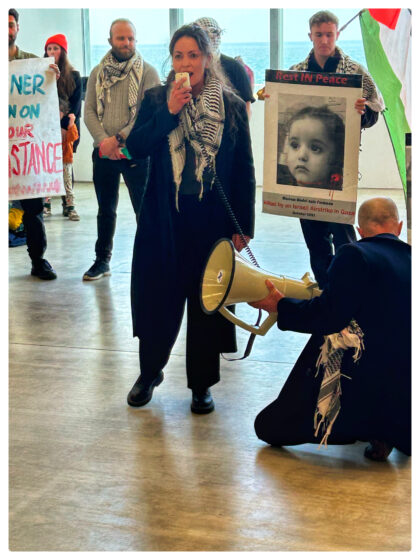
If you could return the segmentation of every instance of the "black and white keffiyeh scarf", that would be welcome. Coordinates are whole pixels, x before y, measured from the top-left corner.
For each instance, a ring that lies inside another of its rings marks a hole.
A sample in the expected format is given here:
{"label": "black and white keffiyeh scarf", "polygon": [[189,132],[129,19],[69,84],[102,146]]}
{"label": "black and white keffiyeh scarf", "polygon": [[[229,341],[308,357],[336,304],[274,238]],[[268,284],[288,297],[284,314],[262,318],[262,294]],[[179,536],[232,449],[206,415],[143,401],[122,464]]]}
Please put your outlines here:
{"label": "black and white keffiyeh scarf", "polygon": [[208,17],[203,17],[193,22],[198,25],[204,29],[207,33],[209,37],[211,44],[213,52],[216,56],[220,56],[220,47],[222,30],[217,22],[214,18]]}
{"label": "black and white keffiyeh scarf", "polygon": [[129,85],[128,100],[130,115],[130,119],[129,124],[135,120],[137,109],[138,93],[143,74],[143,68],[144,66],[143,59],[140,54],[136,52],[130,59],[120,62],[115,58],[110,50],[103,58],[99,64],[99,68],[97,76],[96,85],[97,111],[99,120],[102,121],[104,112],[105,102],[105,93],[109,104],[111,101],[111,89],[114,84],[127,78],[129,79]]}
{"label": "black and white keffiyeh scarf", "polygon": [[[225,115],[222,86],[219,80],[211,76],[206,82],[202,92],[196,98],[189,101],[183,108],[179,114],[179,124],[168,136],[174,180],[176,187],[176,206],[178,210],[178,194],[186,159],[185,138],[189,141],[194,151],[196,160],[196,177],[201,186],[200,199],[203,195],[203,173],[207,164],[195,131],[199,133],[200,138],[211,160],[211,168],[215,172],[215,159],[221,143],[224,127]],[[168,97],[170,90],[168,88]]]}
{"label": "black and white keffiyeh scarf", "polygon": [[[336,53],[338,53],[340,58],[336,71],[336,73],[350,74],[361,74],[363,77],[363,97],[367,99],[366,104],[374,111],[381,112],[386,108],[382,96],[378,91],[372,78],[365,68],[357,62],[353,60],[338,47],[336,45]],[[290,70],[307,71],[310,57],[314,54],[314,50],[312,49],[306,59],[302,62],[292,66]]]}
{"label": "black and white keffiyeh scarf", "polygon": [[323,434],[320,444],[327,446],[327,440],[332,430],[333,425],[340,411],[341,381],[341,366],[344,353],[350,348],[355,348],[353,359],[355,363],[359,359],[364,348],[363,339],[364,334],[355,320],[352,320],[348,327],[337,333],[329,335],[324,337],[324,343],[321,348],[321,352],[317,362],[318,371],[323,367],[323,377],[318,397],[314,420],[315,437],[319,434],[320,428]]}

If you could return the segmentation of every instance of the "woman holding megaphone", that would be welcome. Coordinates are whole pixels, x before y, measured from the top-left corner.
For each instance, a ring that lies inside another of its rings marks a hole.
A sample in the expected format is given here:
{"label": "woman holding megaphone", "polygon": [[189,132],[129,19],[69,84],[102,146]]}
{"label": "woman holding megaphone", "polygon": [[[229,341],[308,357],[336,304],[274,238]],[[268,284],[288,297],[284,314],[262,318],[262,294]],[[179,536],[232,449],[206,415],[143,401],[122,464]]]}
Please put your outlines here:
{"label": "woman holding megaphone", "polygon": [[127,148],[134,158],[151,157],[150,177],[138,221],[132,268],[132,311],[134,336],[140,339],[140,375],[127,397],[128,405],[140,407],[151,400],[154,388],[163,381],[163,369],[167,363],[180,328],[186,302],[187,306],[187,332],[186,365],[188,387],[192,390],[191,411],[201,414],[211,412],[214,404],[209,388],[220,380],[220,353],[236,351],[234,326],[219,314],[208,316],[201,310],[199,299],[199,288],[202,271],[213,244],[222,237],[230,237],[238,251],[244,244],[236,231],[220,194],[214,185],[214,170],[247,241],[254,235],[255,178],[246,106],[226,84],[218,63],[213,58],[208,36],[198,25],[184,25],[174,33],[169,48],[173,66],[164,85],[146,91],[135,125],[127,140]]}

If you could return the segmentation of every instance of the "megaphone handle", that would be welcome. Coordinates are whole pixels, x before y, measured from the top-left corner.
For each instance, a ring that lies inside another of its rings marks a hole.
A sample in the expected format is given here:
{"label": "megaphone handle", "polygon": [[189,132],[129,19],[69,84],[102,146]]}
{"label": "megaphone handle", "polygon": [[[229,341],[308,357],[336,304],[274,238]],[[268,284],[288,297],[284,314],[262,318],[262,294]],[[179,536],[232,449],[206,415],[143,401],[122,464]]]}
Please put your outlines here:
{"label": "megaphone handle", "polygon": [[270,313],[263,323],[259,326],[250,325],[242,320],[231,312],[225,307],[220,307],[219,311],[226,319],[230,321],[251,333],[260,335],[264,336],[268,331],[277,321],[277,313]]}

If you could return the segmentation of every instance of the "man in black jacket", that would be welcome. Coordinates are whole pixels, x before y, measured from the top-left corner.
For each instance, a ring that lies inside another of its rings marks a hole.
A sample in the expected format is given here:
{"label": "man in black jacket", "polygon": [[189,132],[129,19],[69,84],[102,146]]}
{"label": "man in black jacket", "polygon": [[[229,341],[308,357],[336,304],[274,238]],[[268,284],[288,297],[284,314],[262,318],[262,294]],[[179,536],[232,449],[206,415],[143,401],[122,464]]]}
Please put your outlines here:
{"label": "man in black jacket", "polygon": [[411,452],[411,246],[398,239],[402,227],[394,201],[387,198],[375,198],[362,203],[358,215],[360,241],[342,246],[329,267],[327,284],[321,296],[310,300],[300,300],[284,297],[268,280],[269,295],[264,299],[251,305],[269,312],[278,312],[278,327],[283,330],[311,333],[311,337],[276,400],[259,413],[254,424],[259,438],[273,445],[294,445],[304,443],[319,443],[321,438],[314,435],[315,411],[320,408],[320,390],[322,371],[317,374],[317,358],[323,341],[332,344],[352,320],[356,321],[363,334],[360,357],[355,363],[352,349],[345,350],[340,369],[337,369],[341,386],[341,407],[328,438],[328,443],[335,444],[353,443],[357,440],[371,442],[364,452],[367,457],[374,460],[385,460],[394,446],[408,456]]}

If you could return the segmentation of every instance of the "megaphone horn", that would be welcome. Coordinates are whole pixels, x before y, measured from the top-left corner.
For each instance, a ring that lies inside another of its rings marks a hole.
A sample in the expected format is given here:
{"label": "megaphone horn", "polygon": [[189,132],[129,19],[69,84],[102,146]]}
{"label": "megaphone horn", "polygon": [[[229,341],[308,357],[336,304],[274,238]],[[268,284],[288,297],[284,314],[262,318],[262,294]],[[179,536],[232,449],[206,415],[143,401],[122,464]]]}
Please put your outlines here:
{"label": "megaphone horn", "polygon": [[265,279],[270,279],[278,290],[286,296],[301,299],[310,299],[321,294],[318,284],[307,273],[299,280],[277,275],[259,268],[240,255],[235,249],[231,239],[220,239],[213,246],[202,274],[200,289],[200,303],[204,312],[209,315],[219,312],[228,320],[254,334],[264,335],[276,322],[278,313],[271,313],[260,326],[250,325],[225,308],[229,305],[244,302],[253,302],[265,298],[268,294]]}

